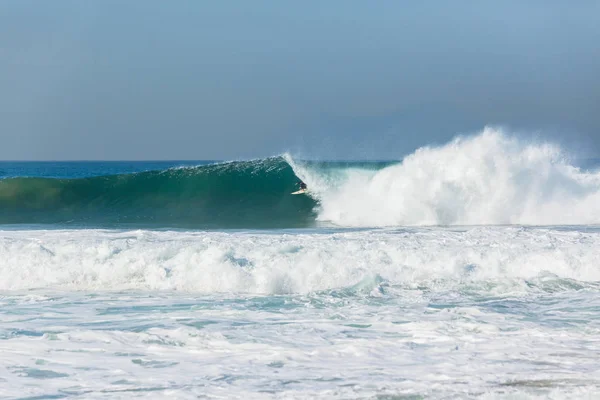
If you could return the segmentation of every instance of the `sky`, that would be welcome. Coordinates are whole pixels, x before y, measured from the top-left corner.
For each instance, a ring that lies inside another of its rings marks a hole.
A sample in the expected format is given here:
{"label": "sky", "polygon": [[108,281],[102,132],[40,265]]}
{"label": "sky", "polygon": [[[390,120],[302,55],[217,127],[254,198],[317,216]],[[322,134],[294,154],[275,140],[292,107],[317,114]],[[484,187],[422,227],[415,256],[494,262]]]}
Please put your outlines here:
{"label": "sky", "polygon": [[238,1],[160,0],[1,0],[0,5],[0,160],[84,160],[239,159],[263,157],[287,152],[311,159],[398,159],[424,145],[444,143],[456,135],[474,133],[488,126],[503,126],[508,132],[556,141],[588,156],[600,156],[600,1],[507,0],[503,1],[369,1],[341,0],[296,2],[276,0]]}

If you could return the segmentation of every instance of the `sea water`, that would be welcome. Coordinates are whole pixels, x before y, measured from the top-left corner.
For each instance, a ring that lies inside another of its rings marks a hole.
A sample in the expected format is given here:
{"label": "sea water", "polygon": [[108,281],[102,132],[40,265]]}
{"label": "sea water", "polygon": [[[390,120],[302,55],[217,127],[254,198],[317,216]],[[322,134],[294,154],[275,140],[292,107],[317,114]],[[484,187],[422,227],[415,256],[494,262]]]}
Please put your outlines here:
{"label": "sea water", "polygon": [[[525,143],[488,129],[476,137],[458,139],[444,146],[424,148],[396,162],[306,162],[287,155],[259,160],[231,162],[0,163],[0,398],[17,399],[219,398],[456,399],[600,399],[600,175],[592,168],[581,168],[554,145]],[[300,179],[308,184],[311,196],[290,196]]]}

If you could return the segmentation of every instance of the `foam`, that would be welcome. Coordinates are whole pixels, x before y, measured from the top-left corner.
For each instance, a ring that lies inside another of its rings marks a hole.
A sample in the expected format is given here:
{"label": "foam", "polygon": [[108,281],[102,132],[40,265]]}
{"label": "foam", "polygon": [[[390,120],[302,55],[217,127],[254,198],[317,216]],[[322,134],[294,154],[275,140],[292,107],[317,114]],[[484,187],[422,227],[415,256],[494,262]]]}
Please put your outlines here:
{"label": "foam", "polygon": [[403,294],[393,300],[340,298],[326,294],[306,296],[191,296],[187,294],[133,293],[60,293],[34,304],[18,295],[0,296],[2,316],[20,316],[16,320],[4,319],[0,329],[0,395],[7,398],[76,396],[88,398],[219,398],[270,399],[287,398],[445,398],[524,399],[537,398],[566,399],[597,398],[598,389],[598,299],[597,292],[575,291],[564,298],[547,296],[547,301],[515,301],[511,297],[497,307],[463,297],[433,300],[424,294],[416,305],[405,301]]}
{"label": "foam", "polygon": [[538,225],[579,224],[600,224],[600,173],[582,171],[569,163],[564,153],[558,146],[546,143],[526,143],[510,136],[498,129],[486,128],[478,135],[471,137],[460,137],[441,147],[425,147],[406,157],[401,163],[376,171],[349,169],[333,178],[300,163],[287,159],[298,176],[305,180],[320,203],[319,220],[342,226],[370,227],[383,226],[461,225],[512,224]]}
{"label": "foam", "polygon": [[[600,281],[600,233],[538,228],[482,227],[460,230],[438,229],[347,231],[327,233],[188,232],[75,230],[55,231],[0,231],[0,290],[10,291],[37,288],[68,290],[176,290],[205,293],[227,292],[246,293],[303,293],[349,287],[359,284],[369,287],[355,289],[372,293],[382,281],[392,285],[461,287],[470,283],[479,284],[495,282],[493,291],[532,291],[531,281],[539,288],[570,285]],[[481,290],[493,290],[483,285]]]}

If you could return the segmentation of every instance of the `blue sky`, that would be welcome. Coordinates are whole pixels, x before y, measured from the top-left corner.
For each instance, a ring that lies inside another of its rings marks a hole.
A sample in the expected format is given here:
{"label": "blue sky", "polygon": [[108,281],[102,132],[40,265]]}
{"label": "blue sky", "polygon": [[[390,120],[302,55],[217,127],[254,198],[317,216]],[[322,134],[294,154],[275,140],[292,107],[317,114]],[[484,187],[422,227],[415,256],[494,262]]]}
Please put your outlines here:
{"label": "blue sky", "polygon": [[600,152],[600,1],[527,1],[376,1],[233,1],[229,2],[132,0],[56,1],[2,0],[0,6],[0,159],[228,159],[262,157],[288,151],[307,157],[338,159],[397,159],[423,145],[444,142],[459,133],[474,133],[487,125],[504,125],[516,132],[547,137],[594,156]]}

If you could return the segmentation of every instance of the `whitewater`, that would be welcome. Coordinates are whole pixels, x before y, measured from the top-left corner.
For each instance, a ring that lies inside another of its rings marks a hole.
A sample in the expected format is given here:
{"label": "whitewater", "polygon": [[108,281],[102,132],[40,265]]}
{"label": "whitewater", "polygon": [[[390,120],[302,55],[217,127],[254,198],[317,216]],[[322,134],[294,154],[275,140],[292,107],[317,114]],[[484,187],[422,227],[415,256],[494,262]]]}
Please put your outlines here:
{"label": "whitewater", "polygon": [[[457,138],[450,143],[422,148],[396,162],[322,162],[301,160],[289,154],[265,159],[232,162],[52,164],[0,163],[0,399],[128,399],[132,398],[231,399],[599,399],[600,395],[600,175],[595,165],[581,166],[556,144],[522,140],[496,129],[487,128],[477,135]],[[311,195],[290,196],[299,179],[307,183]]]}
{"label": "whitewater", "polygon": [[564,224],[596,224],[600,222],[600,172],[583,170],[570,164],[568,156],[558,146],[550,144],[528,144],[487,127],[480,135],[473,137],[461,137],[443,146],[422,148],[404,158],[402,162],[373,171],[350,167],[334,177],[299,166],[290,160],[299,175],[313,188],[322,203],[318,220],[329,221],[341,226],[390,226],[512,224],[541,225]]}

